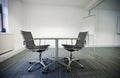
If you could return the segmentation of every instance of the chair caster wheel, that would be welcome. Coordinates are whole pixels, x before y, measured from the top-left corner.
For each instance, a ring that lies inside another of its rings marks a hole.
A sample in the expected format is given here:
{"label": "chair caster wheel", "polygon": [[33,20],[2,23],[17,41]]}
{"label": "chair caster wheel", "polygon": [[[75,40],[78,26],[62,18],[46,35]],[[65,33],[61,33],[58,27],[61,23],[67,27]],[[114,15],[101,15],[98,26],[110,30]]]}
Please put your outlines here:
{"label": "chair caster wheel", "polygon": [[34,64],[31,62],[29,62],[29,64]]}
{"label": "chair caster wheel", "polygon": [[44,74],[48,74],[49,72],[49,68],[45,68],[42,72]]}
{"label": "chair caster wheel", "polygon": [[81,67],[81,69],[84,69],[84,67]]}
{"label": "chair caster wheel", "polygon": [[48,71],[49,71],[49,67],[48,67],[43,70]]}
{"label": "chair caster wheel", "polygon": [[43,72],[42,70],[42,74],[48,74],[48,71],[44,70]]}
{"label": "chair caster wheel", "polygon": [[28,72],[32,72],[32,70],[28,70]]}
{"label": "chair caster wheel", "polygon": [[70,69],[66,69],[67,72],[71,72],[71,70]]}
{"label": "chair caster wheel", "polygon": [[68,58],[64,58],[64,63],[68,64],[69,62]]}
{"label": "chair caster wheel", "polygon": [[44,61],[42,62],[46,62],[48,59],[47,57],[46,59],[41,59]]}
{"label": "chair caster wheel", "polygon": [[67,60],[69,59],[65,57],[65,58],[62,59]]}

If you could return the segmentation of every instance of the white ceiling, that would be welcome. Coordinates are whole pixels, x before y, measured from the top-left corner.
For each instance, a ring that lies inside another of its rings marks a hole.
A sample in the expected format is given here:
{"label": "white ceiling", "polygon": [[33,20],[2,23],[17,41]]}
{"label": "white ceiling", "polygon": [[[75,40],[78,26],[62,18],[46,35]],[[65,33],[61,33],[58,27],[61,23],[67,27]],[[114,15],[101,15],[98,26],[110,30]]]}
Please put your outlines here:
{"label": "white ceiling", "polygon": [[26,3],[40,4],[45,4],[54,5],[58,5],[71,6],[79,7],[84,9],[87,8],[92,5],[97,1],[99,0],[21,0]]}

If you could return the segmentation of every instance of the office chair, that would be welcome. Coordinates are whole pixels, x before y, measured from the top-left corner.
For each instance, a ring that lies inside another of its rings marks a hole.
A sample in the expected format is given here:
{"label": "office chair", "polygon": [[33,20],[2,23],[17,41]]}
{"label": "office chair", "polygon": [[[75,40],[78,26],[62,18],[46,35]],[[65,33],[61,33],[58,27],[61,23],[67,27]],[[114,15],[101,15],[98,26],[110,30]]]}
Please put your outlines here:
{"label": "office chair", "polygon": [[73,54],[73,52],[81,50],[84,46],[86,42],[85,40],[86,38],[87,32],[80,32],[76,41],[75,45],[62,44],[62,45],[64,48],[66,50],[70,52],[70,56],[68,57],[67,58],[68,61],[67,66],[67,71],[70,71],[71,66],[70,66],[72,62],[74,62],[81,66],[81,68],[85,68],[84,67],[83,65],[79,63],[79,59],[73,58],[72,52]]}
{"label": "office chair", "polygon": [[[35,39],[33,39],[31,32],[25,31],[21,31],[22,34],[24,39],[24,44],[25,44],[27,49],[31,50],[33,52],[38,52],[39,54],[39,60],[33,61],[35,62],[31,62],[29,63],[34,65],[32,65],[28,68],[28,72],[31,72],[33,67],[37,64],[41,64],[41,65],[44,67],[42,68],[46,70],[48,66],[49,65],[45,65],[45,61],[41,58],[42,56],[42,52],[46,51],[50,45],[40,45],[40,43],[37,47],[34,42]],[[43,74],[45,72],[44,70]]]}

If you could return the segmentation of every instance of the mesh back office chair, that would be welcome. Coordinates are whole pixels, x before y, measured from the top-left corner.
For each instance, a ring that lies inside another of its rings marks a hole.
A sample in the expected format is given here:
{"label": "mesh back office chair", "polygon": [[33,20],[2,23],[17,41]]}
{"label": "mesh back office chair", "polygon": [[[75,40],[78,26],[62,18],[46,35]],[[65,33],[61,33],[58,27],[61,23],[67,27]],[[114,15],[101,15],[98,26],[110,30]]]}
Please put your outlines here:
{"label": "mesh back office chair", "polygon": [[41,59],[42,53],[43,52],[48,49],[49,45],[42,45],[36,46],[34,42],[34,40],[32,36],[31,32],[25,31],[21,31],[22,35],[23,35],[24,41],[25,44],[27,49],[31,50],[33,52],[38,52],[39,54],[39,61],[30,62],[30,64],[34,64],[32,65],[28,68],[28,72],[31,72],[32,71],[32,67],[36,65],[37,64],[41,64],[45,70],[46,67],[47,69],[47,65],[45,65],[45,64],[42,58]]}
{"label": "mesh back office chair", "polygon": [[64,48],[65,49],[70,52],[70,58],[69,56],[68,61],[67,70],[71,71],[70,70],[71,67],[70,66],[73,61],[77,63],[77,64],[81,66],[81,68],[85,67],[77,61],[79,61],[79,59],[73,59],[72,54],[72,52],[78,51],[83,48],[86,42],[85,41],[87,33],[88,32],[80,32],[77,40],[76,39],[76,44],[75,45],[71,45],[63,44],[62,45]]}

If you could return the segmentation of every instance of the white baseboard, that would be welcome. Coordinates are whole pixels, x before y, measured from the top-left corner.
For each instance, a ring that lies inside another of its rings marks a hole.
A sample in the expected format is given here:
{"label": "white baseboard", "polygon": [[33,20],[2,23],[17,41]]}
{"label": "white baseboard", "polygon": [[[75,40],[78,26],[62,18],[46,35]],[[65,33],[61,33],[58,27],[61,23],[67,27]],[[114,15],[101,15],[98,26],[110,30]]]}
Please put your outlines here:
{"label": "white baseboard", "polygon": [[118,44],[113,43],[115,44],[100,44],[90,45],[86,45],[86,47],[120,47],[120,44],[116,43]]}
{"label": "white baseboard", "polygon": [[19,48],[21,49],[11,51],[2,55],[0,55],[0,62],[2,62],[15,55],[23,51],[24,50],[25,50],[24,46],[23,48]]}
{"label": "white baseboard", "polygon": [[95,47],[120,47],[120,45],[95,45]]}

